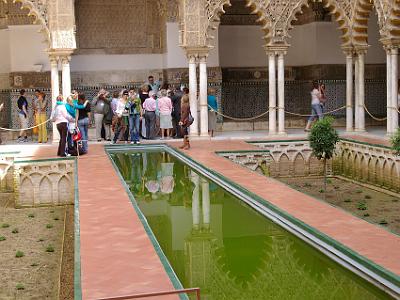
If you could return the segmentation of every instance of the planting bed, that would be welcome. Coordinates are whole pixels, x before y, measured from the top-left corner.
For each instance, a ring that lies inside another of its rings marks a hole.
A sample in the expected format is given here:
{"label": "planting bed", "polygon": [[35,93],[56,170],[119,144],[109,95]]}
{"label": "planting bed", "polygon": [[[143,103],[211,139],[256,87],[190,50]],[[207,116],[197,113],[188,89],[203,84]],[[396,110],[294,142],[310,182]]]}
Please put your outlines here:
{"label": "planting bed", "polygon": [[300,191],[327,202],[330,204],[345,210],[367,221],[384,227],[399,235],[400,233],[400,195],[396,196],[391,195],[368,188],[349,181],[338,178],[328,178],[327,191],[324,191],[324,182],[323,178],[307,177],[298,177],[296,178],[279,178],[279,180]]}
{"label": "planting bed", "polygon": [[[15,209],[11,207],[11,194],[0,194],[0,278],[0,299],[73,299],[73,206],[60,207],[49,207],[26,209]],[[63,262],[61,279],[62,283],[59,288],[61,261]],[[64,226],[64,217],[66,222],[65,238],[63,238]],[[60,259],[64,242],[64,258]]]}

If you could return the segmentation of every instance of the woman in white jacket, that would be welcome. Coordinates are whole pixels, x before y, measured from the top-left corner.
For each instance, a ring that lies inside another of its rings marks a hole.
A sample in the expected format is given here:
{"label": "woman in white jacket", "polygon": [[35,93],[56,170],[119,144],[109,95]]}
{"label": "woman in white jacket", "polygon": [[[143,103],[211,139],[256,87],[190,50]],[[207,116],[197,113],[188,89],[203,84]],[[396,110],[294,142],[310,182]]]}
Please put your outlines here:
{"label": "woman in white jacket", "polygon": [[57,97],[57,103],[52,114],[52,121],[55,123],[60,136],[59,145],[57,155],[61,157],[70,156],[67,154],[66,147],[68,128],[68,122],[74,122],[74,118],[69,115],[65,106],[65,105],[62,94]]}

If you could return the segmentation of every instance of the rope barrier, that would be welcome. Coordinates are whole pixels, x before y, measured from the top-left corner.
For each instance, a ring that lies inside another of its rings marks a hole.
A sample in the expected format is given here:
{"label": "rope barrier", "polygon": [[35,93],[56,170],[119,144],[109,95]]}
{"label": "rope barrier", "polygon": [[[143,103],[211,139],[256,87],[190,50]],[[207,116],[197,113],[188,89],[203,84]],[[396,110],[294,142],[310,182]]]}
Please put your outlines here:
{"label": "rope barrier", "polygon": [[383,118],[378,118],[372,115],[364,103],[363,106],[368,115],[373,119],[380,122],[388,120],[387,119],[387,117]]}
{"label": "rope barrier", "polygon": [[[344,109],[348,107],[347,106],[343,106],[341,107],[327,112],[323,112],[322,115],[326,115],[331,114],[333,113]],[[286,114],[293,115],[301,117],[310,117],[313,115],[300,114],[287,111],[285,111]]]}
{"label": "rope barrier", "polygon": [[248,118],[239,118],[228,116],[220,112],[216,111],[209,105],[208,106],[211,111],[215,112],[219,115],[225,118],[230,119],[236,121],[250,121],[255,120],[264,116],[268,114],[269,112],[269,110],[257,116]]}
{"label": "rope barrier", "polygon": [[25,128],[13,129],[0,127],[0,130],[7,131],[21,131],[30,130],[32,129],[43,125],[46,124],[52,120],[50,118],[44,122],[41,123],[31,127]]}

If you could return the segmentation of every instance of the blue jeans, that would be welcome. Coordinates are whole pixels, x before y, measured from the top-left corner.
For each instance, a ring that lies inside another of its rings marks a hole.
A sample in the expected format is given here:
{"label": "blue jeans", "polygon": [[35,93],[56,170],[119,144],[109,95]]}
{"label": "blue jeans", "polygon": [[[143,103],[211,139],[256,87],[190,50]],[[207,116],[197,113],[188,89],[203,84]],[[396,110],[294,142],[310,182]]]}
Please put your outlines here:
{"label": "blue jeans", "polygon": [[89,118],[86,118],[78,120],[78,127],[81,133],[82,137],[82,149],[84,153],[87,153],[88,151],[88,132],[89,122]]}
{"label": "blue jeans", "polygon": [[312,114],[308,120],[310,122],[314,121],[317,116],[318,116],[319,120],[323,119],[323,117],[322,106],[319,104],[312,104]]}
{"label": "blue jeans", "polygon": [[139,141],[140,123],[140,116],[139,114],[129,115],[129,127],[130,137],[132,142],[137,142]]}

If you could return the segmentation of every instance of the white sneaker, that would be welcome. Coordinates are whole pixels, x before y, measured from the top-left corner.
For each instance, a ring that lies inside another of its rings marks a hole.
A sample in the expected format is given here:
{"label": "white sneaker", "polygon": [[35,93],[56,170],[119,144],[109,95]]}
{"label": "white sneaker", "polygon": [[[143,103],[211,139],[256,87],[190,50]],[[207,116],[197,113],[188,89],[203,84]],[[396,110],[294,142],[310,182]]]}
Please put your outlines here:
{"label": "white sneaker", "polygon": [[138,144],[138,145],[142,143],[139,141],[137,141],[136,144]]}
{"label": "white sneaker", "polygon": [[111,141],[110,144],[111,145],[115,145],[117,143],[115,141]]}
{"label": "white sneaker", "polygon": [[133,141],[131,141],[130,144],[135,144],[135,142]]}

